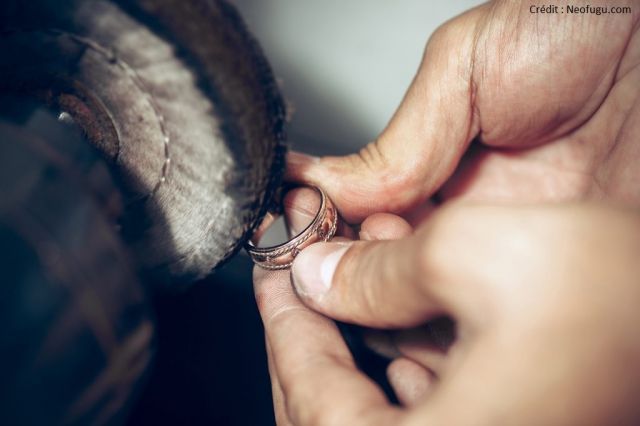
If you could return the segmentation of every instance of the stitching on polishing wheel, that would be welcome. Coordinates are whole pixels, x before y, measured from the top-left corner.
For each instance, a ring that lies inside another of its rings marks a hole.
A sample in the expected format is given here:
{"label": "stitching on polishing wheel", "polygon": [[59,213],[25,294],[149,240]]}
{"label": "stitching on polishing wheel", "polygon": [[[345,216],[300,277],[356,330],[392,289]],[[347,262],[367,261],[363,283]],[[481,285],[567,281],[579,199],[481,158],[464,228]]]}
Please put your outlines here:
{"label": "stitching on polishing wheel", "polygon": [[164,160],[161,170],[160,176],[153,189],[143,198],[149,198],[154,196],[160,187],[168,178],[171,163],[170,148],[170,138],[166,130],[165,119],[158,106],[152,93],[148,90],[139,74],[125,61],[118,57],[114,51],[89,38],[58,29],[53,28],[41,30],[15,29],[1,32],[6,35],[18,33],[39,33],[67,37],[75,42],[84,46],[101,55],[107,62],[115,65],[121,68],[132,82],[140,91],[145,97],[156,117],[163,139],[163,150]]}

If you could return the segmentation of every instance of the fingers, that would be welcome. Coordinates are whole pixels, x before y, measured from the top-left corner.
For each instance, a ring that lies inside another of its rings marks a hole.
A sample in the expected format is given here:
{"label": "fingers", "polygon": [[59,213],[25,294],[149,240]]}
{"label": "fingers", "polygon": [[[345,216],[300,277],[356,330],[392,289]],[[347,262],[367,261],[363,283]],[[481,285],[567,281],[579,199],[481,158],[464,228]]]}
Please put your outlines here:
{"label": "fingers", "polygon": [[338,243],[318,243],[307,248],[297,257],[292,266],[292,278],[298,294],[312,307],[338,320],[379,328],[407,327],[421,324],[430,318],[445,313],[446,307],[441,299],[438,283],[428,282],[438,278],[425,276],[426,270],[420,267],[420,242],[414,238],[407,238],[402,240],[392,241]]}
{"label": "fingers", "polygon": [[289,234],[290,239],[302,232],[313,220],[317,214],[320,207],[321,200],[317,191],[311,188],[305,187],[289,190],[283,199],[284,215],[287,229]]}
{"label": "fingers", "polygon": [[384,213],[379,213],[371,216],[364,220],[360,227],[359,235],[360,239],[369,241],[376,240],[394,240],[410,236],[413,231],[412,227],[407,221],[400,217],[392,214]]}
{"label": "fingers", "polygon": [[440,28],[431,38],[426,48],[421,66],[396,113],[380,136],[358,153],[345,157],[327,157],[319,159],[295,153],[289,153],[287,175],[289,180],[310,182],[325,188],[347,222],[355,223],[376,212],[402,213],[423,201],[451,175],[464,151],[479,129],[473,107],[472,60],[476,23],[481,16],[476,9],[459,17]]}
{"label": "fingers", "polygon": [[396,345],[393,331],[367,330],[364,335],[364,340],[368,347],[377,353],[392,360],[387,368],[387,377],[399,402],[404,406],[410,407],[423,400],[435,389],[437,379],[436,373],[431,369],[430,358],[425,364],[425,352],[412,353],[418,357],[418,361],[402,355]]}
{"label": "fingers", "polygon": [[[451,295],[459,295],[445,278],[448,267],[455,269],[457,251],[446,248],[465,240],[463,234],[449,241],[450,231],[441,232],[456,227],[450,225],[449,217],[456,217],[460,214],[450,214],[451,209],[443,209],[430,220],[420,234],[393,241],[381,241],[338,243],[320,243],[309,247],[298,256],[292,265],[292,279],[298,293],[307,305],[335,319],[374,328],[406,328],[420,325],[433,318],[450,314],[457,302]],[[379,238],[386,226],[397,229],[390,238],[406,236],[410,231],[410,226],[401,218],[391,215],[375,215],[363,223],[361,231],[371,239]]]}
{"label": "fingers", "polygon": [[349,352],[335,324],[330,320],[305,308],[293,292],[287,271],[266,271],[256,267],[254,271],[254,285],[256,297],[272,356],[273,370],[280,384],[289,419],[295,424],[333,424],[372,425],[397,424],[402,414],[398,409],[391,406],[380,389],[356,368]]}
{"label": "fingers", "polygon": [[[430,364],[420,364],[410,359],[401,357],[397,347],[395,332],[371,329],[364,332],[364,341],[370,349],[393,360],[387,368],[387,377],[400,403],[404,406],[411,406],[424,399],[435,383],[435,375],[425,367]],[[391,214],[379,213],[369,217],[362,223],[360,231],[360,238],[368,241],[398,239],[410,236],[413,230],[409,223],[402,218]],[[418,355],[425,355],[421,350]]]}
{"label": "fingers", "polygon": [[364,329],[362,332],[363,341],[368,348],[381,356],[390,360],[402,356],[395,344],[393,340],[392,331],[372,329]]}
{"label": "fingers", "polygon": [[[269,272],[256,268],[254,274],[256,298],[265,326],[275,416],[278,425],[321,423],[339,423],[349,420],[350,416],[356,418],[349,424],[366,424],[387,423],[399,415],[396,409],[390,407],[381,391],[356,369],[348,349],[334,323],[304,307],[294,294],[287,271]],[[284,198],[285,216],[290,233],[296,234],[306,227],[317,213],[319,198],[317,192],[308,188],[298,188],[289,192]],[[376,418],[370,420],[359,414],[364,406],[367,412],[376,413]],[[351,404],[347,405],[332,398],[341,398],[350,397]],[[361,394],[363,399],[352,397]]]}
{"label": "fingers", "polygon": [[277,426],[288,426],[292,425],[288,418],[285,403],[284,396],[273,362],[273,357],[268,340],[265,340],[268,364],[268,369],[271,380],[272,396],[275,420]]}
{"label": "fingers", "polygon": [[453,322],[439,319],[423,326],[401,330],[391,333],[390,339],[396,349],[402,356],[427,367],[439,377],[442,377],[446,372],[447,366],[450,362],[450,358],[446,356],[455,339],[455,334]]}
{"label": "fingers", "polygon": [[[307,187],[300,187],[288,191],[283,200],[284,214],[289,239],[293,238],[304,230],[313,220],[319,211],[321,198],[315,189]],[[338,226],[336,235],[350,239],[356,237],[353,229],[338,218]]]}
{"label": "fingers", "polygon": [[[490,310],[495,304],[485,287],[496,281],[510,283],[509,276],[487,265],[514,253],[514,247],[521,251],[530,249],[529,234],[517,216],[507,208],[486,206],[450,205],[441,208],[412,236],[400,240],[341,243],[321,243],[308,247],[295,260],[292,267],[292,278],[297,292],[308,306],[335,319],[375,328],[406,328],[420,325],[431,319],[444,316],[481,315],[483,322],[498,315]],[[505,265],[505,269],[517,275],[517,266]]]}
{"label": "fingers", "polygon": [[412,406],[425,399],[429,392],[432,391],[435,384],[435,377],[431,372],[419,364],[406,358],[397,358],[388,365],[387,372],[387,377],[400,403],[405,406]]}
{"label": "fingers", "polygon": [[411,360],[428,369],[437,377],[442,377],[446,372],[451,360],[448,356],[449,351],[456,340],[455,324],[450,319],[440,318],[418,327],[391,331],[367,329],[363,332],[364,340],[368,348],[389,359],[404,358]]}

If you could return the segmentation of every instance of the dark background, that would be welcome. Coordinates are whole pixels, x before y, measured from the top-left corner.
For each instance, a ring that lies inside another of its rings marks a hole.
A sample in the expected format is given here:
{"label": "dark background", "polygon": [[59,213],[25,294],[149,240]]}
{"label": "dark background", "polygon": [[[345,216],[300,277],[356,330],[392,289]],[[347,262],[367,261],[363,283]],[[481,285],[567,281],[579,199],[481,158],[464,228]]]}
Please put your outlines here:
{"label": "dark background", "polygon": [[[128,421],[128,425],[247,425],[258,426],[275,424],[262,325],[253,294],[251,277],[253,265],[249,257],[241,253],[213,275],[180,293],[164,293],[155,298],[157,347],[156,357],[142,391],[135,403]],[[381,387],[392,403],[397,402],[386,378],[387,361],[363,346],[359,327],[337,324],[355,359],[357,365]]]}
{"label": "dark background", "polygon": [[155,424],[190,425],[274,425],[271,401],[271,393],[262,326],[253,295],[251,277],[252,266],[250,258],[239,254],[219,271],[180,293],[166,292],[155,297],[157,319],[157,346],[156,357],[145,386],[129,418],[129,425]]}

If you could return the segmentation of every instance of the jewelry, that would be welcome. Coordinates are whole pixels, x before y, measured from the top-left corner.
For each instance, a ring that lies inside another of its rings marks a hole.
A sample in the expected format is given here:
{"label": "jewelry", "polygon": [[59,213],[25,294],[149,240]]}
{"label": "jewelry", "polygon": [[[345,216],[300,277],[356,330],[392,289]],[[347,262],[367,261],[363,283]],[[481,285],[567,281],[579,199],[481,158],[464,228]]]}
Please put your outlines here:
{"label": "jewelry", "polygon": [[[255,264],[265,269],[272,270],[286,269],[290,267],[294,259],[303,249],[316,242],[322,241],[327,242],[334,236],[337,228],[338,216],[337,212],[332,202],[322,189],[318,187],[312,186],[319,194],[321,199],[319,209],[316,215],[310,224],[300,233],[287,242],[271,247],[256,247],[252,241],[246,242],[245,247]],[[269,213],[259,228],[270,225],[276,218],[273,214]]]}

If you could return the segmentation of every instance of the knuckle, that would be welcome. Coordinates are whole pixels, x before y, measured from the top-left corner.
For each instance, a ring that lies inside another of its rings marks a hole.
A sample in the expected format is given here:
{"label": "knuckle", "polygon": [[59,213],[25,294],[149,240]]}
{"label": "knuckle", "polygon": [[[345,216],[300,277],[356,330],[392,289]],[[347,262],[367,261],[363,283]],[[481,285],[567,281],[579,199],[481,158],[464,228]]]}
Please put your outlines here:
{"label": "knuckle", "polygon": [[376,173],[389,167],[389,162],[382,149],[381,150],[379,139],[376,139],[365,146],[356,154],[359,161],[362,164],[372,172]]}
{"label": "knuckle", "polygon": [[470,28],[474,28],[473,26],[469,27],[469,23],[465,17],[462,16],[455,19],[448,21],[436,28],[427,42],[425,53],[426,56],[432,50],[445,53],[450,52],[454,45],[458,50],[460,47],[460,42],[467,38]]}
{"label": "knuckle", "polygon": [[387,143],[382,140],[388,137],[383,134],[379,138],[363,147],[354,157],[359,164],[369,173],[376,176],[376,180],[380,185],[378,187],[384,189],[386,193],[390,187],[396,190],[406,189],[407,185],[411,186],[414,182],[416,173],[413,171],[418,166],[418,162],[408,164],[406,160],[398,161],[397,152],[388,152],[391,150],[383,148]]}

